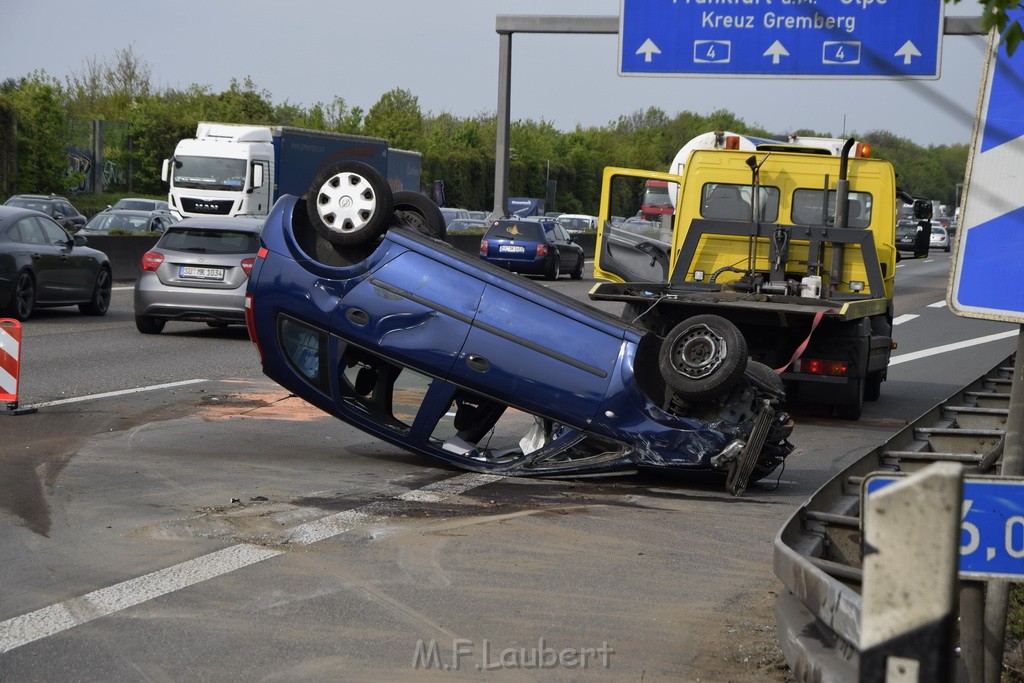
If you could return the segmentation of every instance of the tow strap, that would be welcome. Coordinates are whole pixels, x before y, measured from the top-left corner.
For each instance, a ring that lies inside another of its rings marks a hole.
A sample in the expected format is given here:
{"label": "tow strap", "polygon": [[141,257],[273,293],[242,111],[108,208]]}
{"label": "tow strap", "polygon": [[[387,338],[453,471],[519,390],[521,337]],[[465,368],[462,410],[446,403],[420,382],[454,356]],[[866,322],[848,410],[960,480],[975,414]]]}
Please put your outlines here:
{"label": "tow strap", "polygon": [[819,310],[815,315],[809,332],[807,336],[796,349],[789,361],[779,368],[772,370],[775,374],[780,375],[796,360],[801,356],[809,344],[812,335],[816,328],[819,324],[825,312],[824,310]]}

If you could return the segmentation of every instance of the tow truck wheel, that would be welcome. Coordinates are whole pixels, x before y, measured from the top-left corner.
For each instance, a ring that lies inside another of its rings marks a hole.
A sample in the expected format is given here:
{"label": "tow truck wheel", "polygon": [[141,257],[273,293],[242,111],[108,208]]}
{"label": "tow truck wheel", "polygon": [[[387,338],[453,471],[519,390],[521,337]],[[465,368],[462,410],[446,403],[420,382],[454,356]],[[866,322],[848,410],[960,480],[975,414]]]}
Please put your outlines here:
{"label": "tow truck wheel", "polygon": [[881,386],[883,380],[883,376],[882,372],[872,372],[867,375],[864,392],[864,399],[868,401],[876,401],[880,398]]}
{"label": "tow truck wheel", "polygon": [[398,191],[393,193],[393,207],[395,223],[411,227],[426,236],[442,240],[446,239],[446,225],[444,217],[437,205],[428,197],[417,192],[409,191]]}
{"label": "tow truck wheel", "polygon": [[731,322],[719,316],[706,314],[692,317],[677,324],[666,337],[659,352],[659,369],[667,385],[681,398],[696,401],[707,400],[723,395],[734,387],[746,369],[748,352],[746,341],[739,329]]}
{"label": "tow truck wheel", "polygon": [[341,161],[324,168],[313,180],[306,197],[307,214],[317,233],[335,246],[348,246],[364,244],[376,239],[392,216],[393,200],[391,191],[387,183],[374,168],[361,162]]}
{"label": "tow truck wheel", "polygon": [[836,406],[836,414],[839,418],[849,420],[859,420],[861,416],[865,392],[865,378],[861,377],[856,383],[856,385],[853,389],[854,394],[850,401]]}

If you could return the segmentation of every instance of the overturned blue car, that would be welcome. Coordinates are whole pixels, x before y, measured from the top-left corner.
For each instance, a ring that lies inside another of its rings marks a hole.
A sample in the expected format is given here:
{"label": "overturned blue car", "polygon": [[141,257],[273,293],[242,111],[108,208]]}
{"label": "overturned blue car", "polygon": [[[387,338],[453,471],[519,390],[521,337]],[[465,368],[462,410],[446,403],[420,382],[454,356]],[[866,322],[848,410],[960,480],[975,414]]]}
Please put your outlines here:
{"label": "overturned blue car", "polygon": [[700,315],[665,340],[530,280],[459,252],[443,241],[445,224],[438,209],[425,195],[392,191],[375,170],[357,162],[338,162],[323,171],[303,197],[283,196],[274,207],[261,234],[262,245],[248,283],[246,312],[249,335],[258,348],[265,374],[298,396],[342,420],[386,442],[466,470],[517,476],[571,476],[653,468],[720,473],[734,495],[777,468],[791,451],[792,422],[784,410],[784,389],[772,369],[748,360],[745,339],[728,321],[713,315]]}

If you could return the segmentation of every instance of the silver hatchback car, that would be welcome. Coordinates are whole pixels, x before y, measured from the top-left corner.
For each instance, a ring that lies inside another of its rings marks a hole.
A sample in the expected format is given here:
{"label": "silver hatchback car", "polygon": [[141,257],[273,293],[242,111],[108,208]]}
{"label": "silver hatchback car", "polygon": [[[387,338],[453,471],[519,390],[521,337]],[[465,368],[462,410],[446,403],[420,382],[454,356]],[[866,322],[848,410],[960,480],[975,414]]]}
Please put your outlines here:
{"label": "silver hatchback car", "polygon": [[186,218],[170,226],[150,251],[143,255],[141,263],[142,271],[135,285],[134,304],[136,327],[142,334],[159,334],[168,320],[179,321],[204,322],[213,327],[222,327],[232,324],[245,325],[245,293],[249,275],[260,247],[260,235],[264,222],[263,218],[234,217]]}

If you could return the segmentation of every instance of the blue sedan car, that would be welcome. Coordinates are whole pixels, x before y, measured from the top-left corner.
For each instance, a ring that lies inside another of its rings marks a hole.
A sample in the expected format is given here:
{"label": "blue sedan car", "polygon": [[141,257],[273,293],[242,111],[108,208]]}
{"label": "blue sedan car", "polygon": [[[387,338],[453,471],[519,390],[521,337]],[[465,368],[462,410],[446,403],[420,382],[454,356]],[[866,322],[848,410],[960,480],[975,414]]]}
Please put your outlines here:
{"label": "blue sedan car", "polygon": [[[377,208],[398,205],[372,168],[344,161],[335,175],[361,173],[362,181],[321,176],[305,197],[284,196],[274,205],[261,234],[262,246],[248,282],[246,310],[250,336],[257,345],[265,374],[317,407],[389,443],[467,470],[512,475],[559,475],[656,468],[723,472],[733,494],[775,469],[793,448],[787,440],[793,425],[782,408],[784,393],[774,372],[747,360],[745,343],[710,319],[697,322],[687,340],[689,353],[662,361],[661,340],[620,319],[449,247],[422,228],[405,225],[392,212],[372,217]],[[667,390],[662,372],[679,372],[681,359],[693,359],[698,355],[693,377],[715,376],[713,394],[678,396]],[[352,202],[338,196],[338,186],[360,188],[359,214],[344,214]],[[329,221],[317,222],[318,214],[329,214]]]}

